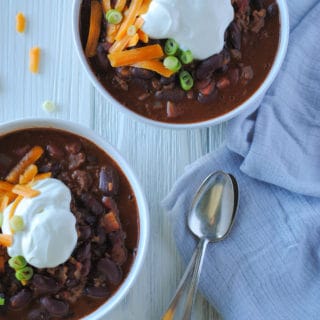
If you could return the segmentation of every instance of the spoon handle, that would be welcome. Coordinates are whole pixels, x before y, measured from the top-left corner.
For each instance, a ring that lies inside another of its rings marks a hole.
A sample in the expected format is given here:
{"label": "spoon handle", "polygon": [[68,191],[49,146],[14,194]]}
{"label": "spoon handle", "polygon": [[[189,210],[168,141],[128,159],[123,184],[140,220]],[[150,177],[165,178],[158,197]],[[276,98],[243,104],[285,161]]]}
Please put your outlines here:
{"label": "spoon handle", "polygon": [[161,320],[187,320],[191,319],[191,313],[199,280],[200,271],[202,266],[204,254],[208,243],[208,239],[201,238],[199,243],[196,249],[180,282],[176,292],[167,310],[163,316]]}

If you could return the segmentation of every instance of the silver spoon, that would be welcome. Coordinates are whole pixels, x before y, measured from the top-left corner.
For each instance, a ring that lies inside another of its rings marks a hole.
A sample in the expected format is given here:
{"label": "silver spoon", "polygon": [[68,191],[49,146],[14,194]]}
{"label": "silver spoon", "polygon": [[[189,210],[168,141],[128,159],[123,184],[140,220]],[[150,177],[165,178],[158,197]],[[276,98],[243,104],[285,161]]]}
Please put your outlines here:
{"label": "silver spoon", "polygon": [[221,171],[218,171],[208,176],[203,182],[199,188],[193,200],[191,208],[188,217],[188,225],[190,229],[200,240],[198,245],[176,291],[175,295],[170,303],[169,307],[163,316],[162,320],[190,320],[192,308],[194,302],[204,255],[208,242],[217,242],[226,238],[232,227],[238,204],[238,186],[234,177]]}

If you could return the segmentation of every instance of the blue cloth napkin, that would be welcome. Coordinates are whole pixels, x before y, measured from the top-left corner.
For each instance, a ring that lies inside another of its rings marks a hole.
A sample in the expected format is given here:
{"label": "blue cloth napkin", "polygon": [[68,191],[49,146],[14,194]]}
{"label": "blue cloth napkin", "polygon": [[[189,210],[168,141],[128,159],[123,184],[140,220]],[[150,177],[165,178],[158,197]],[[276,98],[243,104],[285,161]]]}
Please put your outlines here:
{"label": "blue cloth napkin", "polygon": [[256,112],[249,115],[242,115],[229,123],[227,142],[219,151],[208,155],[186,168],[186,173],[175,185],[172,191],[163,202],[164,207],[170,212],[174,221],[174,232],[179,250],[185,260],[189,261],[197,241],[187,229],[185,218],[196,190],[207,175],[212,172],[221,169],[232,174],[237,178],[241,194],[238,214],[230,236],[222,242],[208,245],[199,287],[211,304],[217,308],[225,320],[257,320],[261,319],[276,320],[307,320],[320,319],[320,35],[320,0],[290,0],[288,4],[291,18],[291,37],[287,57],[279,75]]}

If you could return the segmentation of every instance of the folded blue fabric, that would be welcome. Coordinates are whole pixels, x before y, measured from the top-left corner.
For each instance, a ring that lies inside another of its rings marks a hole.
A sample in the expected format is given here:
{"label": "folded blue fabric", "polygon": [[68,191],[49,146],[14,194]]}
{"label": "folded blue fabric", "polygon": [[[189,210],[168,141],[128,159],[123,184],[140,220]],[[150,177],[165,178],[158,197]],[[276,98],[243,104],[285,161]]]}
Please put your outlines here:
{"label": "folded blue fabric", "polygon": [[163,203],[164,207],[171,213],[174,220],[174,232],[178,247],[187,262],[190,258],[196,244],[196,240],[187,229],[185,216],[189,209],[192,198],[201,182],[209,173],[221,169],[232,174],[237,178],[241,194],[238,214],[230,236],[222,242],[208,246],[201,275],[200,288],[211,304],[220,311],[224,319],[257,320],[261,319],[276,320],[320,319],[320,43],[319,39],[320,27],[320,0],[291,0],[288,4],[291,21],[291,35],[287,58],[278,77],[264,99],[261,106],[254,114],[241,116],[229,123],[227,144],[217,152],[208,155],[186,168],[186,174],[179,180]]}

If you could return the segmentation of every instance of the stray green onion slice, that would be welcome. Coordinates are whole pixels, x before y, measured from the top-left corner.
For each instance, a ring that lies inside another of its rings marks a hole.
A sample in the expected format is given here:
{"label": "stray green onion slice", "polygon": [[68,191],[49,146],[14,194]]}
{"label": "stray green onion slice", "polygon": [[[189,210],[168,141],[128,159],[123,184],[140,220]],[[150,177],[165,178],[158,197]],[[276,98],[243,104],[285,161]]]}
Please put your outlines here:
{"label": "stray green onion slice", "polygon": [[179,75],[180,84],[183,90],[187,91],[191,89],[193,87],[194,81],[191,75],[188,71],[182,70]]}
{"label": "stray green onion slice", "polygon": [[0,306],[4,306],[5,304],[5,298],[1,297],[0,298]]}
{"label": "stray green onion slice", "polygon": [[31,279],[33,275],[33,269],[30,267],[28,266],[16,271],[15,275],[18,280],[21,281],[27,281]]}
{"label": "stray green onion slice", "polygon": [[137,30],[137,28],[133,25],[132,25],[128,28],[127,33],[129,36],[134,36],[136,34]]}
{"label": "stray green onion slice", "polygon": [[193,55],[191,51],[189,50],[185,50],[187,51],[181,51],[179,55],[180,61],[184,64],[188,64],[192,62],[193,60]]}
{"label": "stray green onion slice", "polygon": [[123,17],[122,13],[119,11],[115,9],[111,9],[107,11],[106,16],[106,20],[111,24],[118,24],[122,21]]}
{"label": "stray green onion slice", "polygon": [[3,221],[3,214],[4,213],[0,212],[0,227],[2,227]]}
{"label": "stray green onion slice", "polygon": [[8,262],[10,267],[17,271],[17,270],[24,269],[22,268],[26,267],[27,263],[24,257],[22,256],[18,256],[10,258]]}
{"label": "stray green onion slice", "polygon": [[10,226],[12,229],[12,230],[16,232],[16,231],[20,231],[24,229],[24,221],[22,217],[20,216],[15,216],[17,215],[13,216],[10,220]]}
{"label": "stray green onion slice", "polygon": [[175,72],[179,71],[181,67],[181,63],[178,58],[177,58],[173,56],[169,56],[164,59],[163,63],[166,68],[174,72]]}
{"label": "stray green onion slice", "polygon": [[165,44],[164,48],[165,54],[171,56],[175,55],[178,51],[179,47],[178,43],[173,39],[168,39]]}

